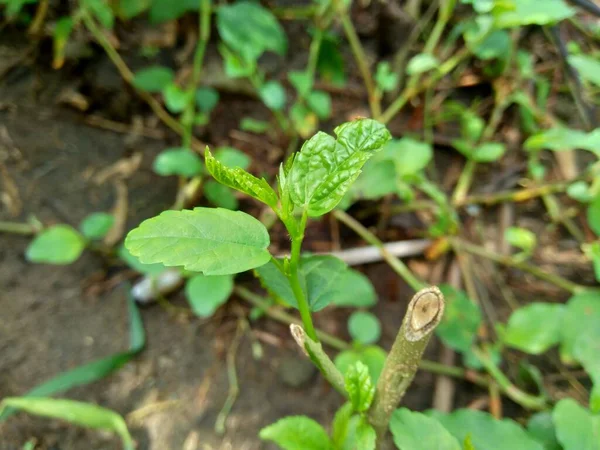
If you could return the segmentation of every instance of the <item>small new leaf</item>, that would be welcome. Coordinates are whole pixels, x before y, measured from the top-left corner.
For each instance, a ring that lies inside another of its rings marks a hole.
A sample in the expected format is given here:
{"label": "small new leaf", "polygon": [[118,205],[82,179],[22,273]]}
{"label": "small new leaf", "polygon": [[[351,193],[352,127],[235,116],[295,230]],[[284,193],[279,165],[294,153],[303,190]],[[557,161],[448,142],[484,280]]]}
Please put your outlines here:
{"label": "small new leaf", "polygon": [[375,387],[370,376],[368,366],[359,361],[348,369],[345,375],[345,387],[349,395],[349,399],[352,404],[355,411],[362,412],[368,410],[373,400],[375,392]]}
{"label": "small new leaf", "polygon": [[330,211],[337,205],[348,190],[353,181],[358,177],[365,162],[389,140],[391,136],[385,126],[371,119],[361,119],[346,123],[334,129],[337,136],[337,140],[321,131],[305,142],[299,154],[295,158],[289,174],[290,195],[293,202],[306,210],[309,216],[314,217],[320,216]]}
{"label": "small new leaf", "polygon": [[225,185],[247,194],[257,199],[273,208],[277,208],[278,200],[277,195],[264,178],[258,178],[240,168],[230,168],[220,163],[211,153],[207,147],[205,154],[205,160],[206,168],[217,181]]}

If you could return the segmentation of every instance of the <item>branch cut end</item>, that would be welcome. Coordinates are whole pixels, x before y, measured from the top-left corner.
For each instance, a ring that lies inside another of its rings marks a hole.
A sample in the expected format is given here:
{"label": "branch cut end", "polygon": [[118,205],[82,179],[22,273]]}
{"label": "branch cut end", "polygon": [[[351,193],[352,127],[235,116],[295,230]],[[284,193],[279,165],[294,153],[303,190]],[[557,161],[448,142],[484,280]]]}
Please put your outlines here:
{"label": "branch cut end", "polygon": [[416,293],[409,304],[406,319],[406,339],[413,342],[420,340],[431,332],[438,325],[442,318],[445,305],[444,296],[436,286],[423,289]]}

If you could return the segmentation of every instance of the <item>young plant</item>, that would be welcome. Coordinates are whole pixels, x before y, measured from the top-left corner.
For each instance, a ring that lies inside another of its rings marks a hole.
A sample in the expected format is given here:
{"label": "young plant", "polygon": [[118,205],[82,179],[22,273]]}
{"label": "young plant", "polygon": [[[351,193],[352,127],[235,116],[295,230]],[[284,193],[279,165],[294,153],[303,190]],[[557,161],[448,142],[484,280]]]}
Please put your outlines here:
{"label": "young plant", "polygon": [[[248,214],[217,208],[197,208],[193,210],[167,211],[158,216],[147,220],[127,235],[125,247],[143,263],[183,267],[186,271],[201,272],[199,283],[210,292],[218,288],[222,299],[230,293],[231,284],[220,281],[237,273],[254,269],[265,285],[287,304],[299,310],[303,327],[295,326],[292,330],[295,339],[327,379],[351,403],[341,409],[337,427],[344,428],[334,440],[341,449],[347,439],[360,444],[360,448],[376,448],[377,440],[383,439],[392,413],[410,384],[430,335],[441,319],[444,307],[443,295],[435,288],[422,291],[412,300],[395,344],[382,367],[377,387],[371,377],[373,370],[361,363],[351,364],[343,375],[321,348],[311,315],[344,295],[346,282],[359,287],[362,280],[341,261],[331,256],[301,256],[301,250],[308,218],[322,216],[335,208],[359,175],[363,166],[391,138],[388,130],[378,122],[368,119],[358,119],[335,128],[336,138],[320,132],[304,143],[302,150],[280,166],[277,193],[264,179],[260,179],[240,168],[228,168],[206,150],[206,168],[218,182],[247,194],[269,206],[284,224],[292,239],[290,257],[277,259],[267,251],[270,241],[268,232],[263,224]],[[303,442],[312,442],[319,435],[304,429],[313,425],[308,418],[286,419],[285,433],[302,433]],[[377,339],[375,325],[371,322],[372,334],[358,337],[368,343]],[[260,435],[284,445],[279,438],[266,429]],[[373,321],[370,316],[354,318],[353,322]],[[353,429],[351,435],[347,435],[351,422]]]}

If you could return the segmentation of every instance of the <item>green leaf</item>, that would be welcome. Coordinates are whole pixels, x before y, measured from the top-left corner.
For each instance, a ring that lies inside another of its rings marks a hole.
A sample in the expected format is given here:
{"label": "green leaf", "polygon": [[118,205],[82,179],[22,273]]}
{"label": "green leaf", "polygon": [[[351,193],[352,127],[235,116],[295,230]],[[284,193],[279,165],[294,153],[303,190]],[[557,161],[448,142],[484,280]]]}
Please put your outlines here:
{"label": "green leaf", "polygon": [[203,170],[203,166],[202,161],[196,153],[186,148],[169,148],[158,154],[153,164],[153,168],[154,172],[162,176],[166,176],[177,175],[189,178],[201,174]]}
{"label": "green leaf", "polygon": [[436,419],[457,439],[462,443],[469,435],[474,447],[478,450],[544,450],[543,446],[527,434],[525,430],[515,422],[509,419],[497,420],[487,413],[474,410],[462,409],[449,414],[445,414],[435,411],[429,411],[428,415]]}
{"label": "green leaf", "polygon": [[580,130],[571,129],[563,127],[556,127],[541,132],[528,138],[524,144],[525,150],[534,151],[544,149],[555,151],[567,151],[575,149],[580,149],[587,150],[594,153],[600,157],[600,129],[596,129],[588,133]]}
{"label": "green leaf", "polygon": [[581,78],[594,84],[600,87],[600,61],[593,57],[582,54],[578,55],[572,55],[568,57],[569,64],[575,68],[581,77]]}
{"label": "green leaf", "polygon": [[[333,256],[302,256],[300,262],[300,275],[303,287],[307,297],[311,311],[319,311],[331,303],[341,306],[353,306],[358,305],[371,306],[375,301],[375,294],[371,284],[364,276],[351,269],[340,259]],[[256,270],[264,287],[268,289],[271,293],[292,307],[298,308],[289,280],[276,265],[273,261],[269,262]]]}
{"label": "green leaf", "polygon": [[73,228],[67,225],[55,225],[39,233],[29,245],[26,251],[26,257],[29,262],[61,265],[67,265],[73,263],[78,259],[85,248],[85,242],[82,236]]}
{"label": "green leaf", "polygon": [[383,92],[387,92],[392,91],[397,88],[399,81],[399,75],[392,71],[390,63],[386,61],[381,61],[377,66],[376,72],[374,77],[378,88]]}
{"label": "green leaf", "polygon": [[82,4],[98,21],[104,27],[108,29],[112,29],[114,25],[114,15],[112,10],[109,4],[103,0],[83,0]]}
{"label": "green leaf", "polygon": [[457,290],[448,285],[442,285],[440,288],[446,299],[446,306],[443,319],[436,329],[436,333],[445,344],[449,347],[464,353],[469,351],[475,338],[482,319],[480,308],[468,298],[465,292]]}
{"label": "green leaf", "polygon": [[587,220],[590,227],[594,232],[598,236],[600,236],[600,196],[597,196],[589,205],[587,209]]}
{"label": "green leaf", "polygon": [[514,311],[509,319],[504,338],[505,344],[511,347],[518,349],[527,353],[537,355],[543,353],[555,345],[559,343],[563,318],[565,311],[565,306],[561,304],[539,303],[531,303]]}
{"label": "green leaf", "polygon": [[116,413],[108,409],[95,405],[71,400],[46,398],[22,397],[6,397],[0,404],[0,411],[4,408],[15,408],[26,412],[30,414],[59,419],[84,427],[97,429],[101,429],[115,433],[121,438],[123,445],[126,450],[134,450],[134,444],[123,418]]}
{"label": "green leaf", "polygon": [[221,44],[217,47],[224,60],[224,66],[225,74],[230,78],[250,77],[256,71],[256,60],[246,61],[241,57],[230,50],[225,45]]}
{"label": "green leaf", "polygon": [[510,227],[505,230],[504,237],[509,244],[513,246],[521,249],[529,253],[533,251],[535,247],[537,242],[537,238],[535,234],[529,230],[519,227]]}
{"label": "green leaf", "polygon": [[544,450],[563,450],[557,440],[555,426],[553,422],[552,415],[550,412],[544,411],[535,414],[531,416],[527,424],[527,430],[530,436],[537,440],[541,444],[543,445]]}
{"label": "green leaf", "polygon": [[151,23],[158,23],[176,19],[180,17],[188,11],[197,10],[199,6],[199,2],[196,0],[179,0],[175,1],[167,0],[151,0],[151,7],[149,13]]}
{"label": "green leaf", "polygon": [[228,187],[213,180],[208,180],[205,184],[203,190],[206,199],[212,204],[216,206],[231,210],[235,210],[239,209],[239,203],[232,190]]}
{"label": "green leaf", "polygon": [[379,321],[376,316],[369,312],[357,311],[350,316],[348,323],[348,330],[353,340],[362,344],[367,345],[375,343],[378,341],[381,335],[381,326]]}
{"label": "green leaf", "polygon": [[589,406],[591,412],[596,415],[600,414],[600,384],[597,382],[595,382],[590,393]]}
{"label": "green leaf", "polygon": [[300,136],[304,138],[314,133],[318,124],[318,119],[315,113],[310,110],[307,106],[302,103],[297,101],[292,106],[289,113],[292,124]]}
{"label": "green leaf", "polygon": [[84,218],[79,227],[84,236],[89,239],[103,239],[112,227],[115,220],[112,214],[100,212],[96,212],[88,215]]}
{"label": "green leaf", "polygon": [[327,92],[315,90],[310,92],[306,98],[307,103],[310,109],[316,114],[319,119],[325,120],[331,116],[331,97]]}
{"label": "green leaf", "polygon": [[409,60],[406,71],[408,75],[414,75],[423,73],[439,67],[440,63],[436,57],[430,54],[422,53],[414,56]]}
{"label": "green leaf", "polygon": [[153,93],[158,93],[163,91],[167,86],[173,82],[174,78],[174,72],[169,68],[161,66],[153,66],[136,72],[132,82],[134,87],[140,90]]}
{"label": "green leaf", "polygon": [[339,353],[336,357],[334,361],[335,366],[339,369],[342,374],[346,374],[349,369],[359,361],[365,364],[369,369],[369,373],[373,383],[377,383],[387,356],[386,352],[378,346],[368,346],[360,349],[346,350]]}
{"label": "green leaf", "polygon": [[574,348],[574,356],[577,361],[580,362],[593,381],[595,385],[600,385],[600,328],[596,327],[583,330],[576,340]]}
{"label": "green leaf", "polygon": [[582,203],[586,203],[590,202],[593,198],[590,192],[590,187],[587,182],[580,180],[582,181],[576,181],[570,184],[567,189],[567,195],[572,198]]}
{"label": "green leaf", "polygon": [[328,435],[321,425],[315,421],[305,416],[291,416],[286,417],[267,427],[262,429],[259,435],[261,439],[273,441],[284,450],[332,450],[332,445]]}
{"label": "green leaf", "polygon": [[164,97],[165,104],[168,110],[172,113],[177,114],[182,112],[191,101],[192,92],[186,90],[181,88],[174,83],[170,83],[164,88],[162,92]]}
{"label": "green leaf", "polygon": [[275,81],[269,81],[263,84],[260,88],[259,93],[262,100],[268,108],[275,111],[279,111],[284,108],[286,101],[286,93],[283,87],[279,82]]}
{"label": "green leaf", "polygon": [[240,168],[230,168],[220,163],[210,152],[207,147],[205,154],[205,163],[208,170],[215,179],[220,183],[245,193],[273,208],[277,208],[278,200],[277,195],[264,178],[258,178],[252,175]]}
{"label": "green leaf", "polygon": [[344,60],[340,51],[339,38],[331,33],[325,33],[318,56],[317,69],[320,75],[323,80],[330,83],[335,86],[340,87],[344,86],[346,82],[346,75],[344,71]]}
{"label": "green leaf", "polygon": [[596,241],[588,244],[582,244],[581,248],[585,255],[587,257],[592,260],[593,267],[596,280],[600,282],[600,241]]}
{"label": "green leaf", "polygon": [[288,74],[288,79],[290,83],[296,90],[299,96],[304,98],[309,94],[312,89],[313,85],[313,78],[309,72],[305,71],[289,71]]}
{"label": "green leaf", "polygon": [[401,408],[394,411],[389,425],[391,430],[396,447],[400,449],[425,449],[448,450],[461,450],[461,446],[455,437],[450,434],[437,420],[419,412],[413,411],[406,408]]}
{"label": "green leaf", "polygon": [[345,209],[344,205],[349,206],[354,200],[361,199],[377,199],[389,194],[397,192],[397,177],[396,168],[393,161],[388,160],[376,161],[374,158],[365,164],[362,172],[338,206],[338,208]]}
{"label": "green leaf", "polygon": [[128,266],[132,269],[140,273],[153,276],[157,275],[167,269],[163,264],[145,264],[140,262],[138,258],[130,253],[124,245],[121,245],[118,250],[117,253],[119,257]]}
{"label": "green leaf", "polygon": [[430,144],[406,137],[398,140],[393,140],[387,143],[381,153],[377,155],[374,159],[381,160],[390,160],[394,162],[397,175],[403,177],[416,174],[420,172],[429,164],[433,157],[433,150]]}
{"label": "green leaf", "polygon": [[504,30],[495,30],[490,33],[485,35],[481,41],[469,46],[470,50],[480,59],[485,60],[489,60],[499,58],[505,58],[509,53],[511,49],[511,42],[509,33]]}
{"label": "green leaf", "polygon": [[214,158],[218,160],[222,164],[229,167],[238,167],[245,170],[250,166],[251,162],[251,158],[243,152],[235,148],[227,146],[217,147],[214,154]]}
{"label": "green leaf", "polygon": [[262,134],[269,130],[270,126],[271,126],[269,122],[265,121],[257,120],[253,118],[249,117],[244,117],[240,123],[240,128],[241,130],[258,134]]}
{"label": "green leaf", "polygon": [[239,54],[247,61],[254,61],[266,51],[271,50],[283,56],[287,49],[287,39],[283,29],[273,14],[267,9],[256,3],[245,1],[241,1],[234,4],[220,6],[217,10],[217,27],[222,40],[233,50]]}
{"label": "green leaf", "polygon": [[188,280],[185,287],[186,297],[194,313],[200,317],[209,317],[213,315],[216,310],[228,300],[233,290],[233,277],[229,275],[214,276],[196,275]]}
{"label": "green leaf", "polygon": [[556,404],[552,414],[556,430],[557,438],[564,450],[600,450],[600,416],[592,414],[572,399],[563,399]]}
{"label": "green leaf", "polygon": [[572,16],[576,13],[576,10],[568,5],[564,0],[545,0],[542,9],[538,0],[513,0],[512,4],[515,8],[500,8],[494,12],[495,24],[497,28],[509,28],[528,25],[546,25],[555,23]]}
{"label": "green leaf", "polygon": [[352,438],[353,443],[352,449],[369,450],[376,450],[376,443],[377,439],[376,432],[372,425],[368,423],[365,417],[359,416],[354,418],[357,423],[355,429],[354,434]]}
{"label": "green leaf", "polygon": [[140,14],[149,8],[152,0],[119,0],[118,3],[117,11],[119,18],[125,20],[129,20]]}
{"label": "green leaf", "polygon": [[487,163],[496,161],[502,157],[506,150],[504,144],[500,143],[487,142],[489,143],[484,143],[476,147],[471,155],[471,159],[477,162],[482,163]]}
{"label": "green leaf", "polygon": [[334,417],[332,425],[332,435],[333,445],[336,450],[342,448],[343,448],[344,443],[348,437],[349,431],[350,421],[353,415],[354,411],[352,403],[346,402],[343,406],[339,408]]}
{"label": "green leaf", "polygon": [[72,17],[62,17],[55,23],[53,34],[53,60],[52,65],[54,69],[59,69],[63,66],[65,59],[65,52],[66,46],[73,29],[74,23]]}
{"label": "green leaf", "polygon": [[375,392],[375,386],[372,381],[370,376],[368,367],[364,363],[357,361],[354,365],[350,366],[345,373],[345,388],[348,393],[348,397],[353,406],[354,410],[358,412],[364,412],[368,410],[373,400]]}
{"label": "green leaf", "polygon": [[[114,372],[122,367],[142,350],[145,345],[145,334],[141,317],[132,295],[127,295],[128,305],[130,336],[129,351],[121,352],[115,354],[83,365],[62,373],[47,381],[35,387],[26,393],[24,397],[45,397],[55,395],[66,391],[75,387],[85,385],[103,378]],[[7,408],[0,416],[0,421],[4,420],[10,416],[14,411]]]}
{"label": "green leaf", "polygon": [[340,126],[334,130],[338,137],[337,141],[332,137],[324,133],[320,132],[304,143],[300,152],[296,155],[289,175],[290,195],[293,202],[306,210],[309,216],[314,217],[322,215],[330,211],[337,205],[349,188],[353,181],[357,178],[364,163],[390,139],[390,133],[382,124],[370,119],[360,119]]}
{"label": "green leaf", "polygon": [[270,243],[269,234],[263,224],[253,217],[240,211],[232,211],[220,208],[204,208],[200,207],[193,210],[166,211],[155,217],[142,222],[139,227],[129,232],[125,241],[126,248],[143,263],[161,263],[167,266],[183,266],[186,270],[202,272],[206,275],[220,275],[235,274],[267,264],[271,256],[267,249]]}
{"label": "green leaf", "polygon": [[560,329],[561,334],[560,355],[562,361],[568,364],[573,364],[576,360],[574,353],[576,342],[578,338],[594,329],[600,322],[600,294],[596,292],[582,292],[571,297],[568,302],[564,314],[562,325]]}
{"label": "green leaf", "polygon": [[195,95],[195,100],[198,110],[204,113],[209,114],[215,107],[218,103],[219,99],[219,94],[217,90],[213,88],[209,87],[201,87],[196,90]]}

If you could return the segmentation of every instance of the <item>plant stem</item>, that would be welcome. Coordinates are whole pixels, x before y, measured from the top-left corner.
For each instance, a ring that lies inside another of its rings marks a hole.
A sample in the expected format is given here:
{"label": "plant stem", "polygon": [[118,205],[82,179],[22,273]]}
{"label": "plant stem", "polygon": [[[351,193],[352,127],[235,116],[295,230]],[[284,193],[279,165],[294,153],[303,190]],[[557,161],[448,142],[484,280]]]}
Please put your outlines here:
{"label": "plant stem", "polygon": [[438,18],[431,33],[428,38],[424,47],[423,53],[432,54],[438,44],[444,30],[450,18],[456,2],[456,0],[441,0],[439,8]]}
{"label": "plant stem", "polygon": [[302,327],[293,323],[290,327],[290,331],[296,342],[307,356],[308,356],[323,375],[329,382],[340,394],[346,398],[347,394],[345,387],[344,377],[325,352],[320,343],[314,341],[307,336]]}
{"label": "plant stem", "polygon": [[477,163],[473,159],[469,159],[466,163],[460,176],[454,191],[452,199],[453,204],[462,203],[467,194],[471,184]]}
{"label": "plant stem", "polygon": [[412,273],[402,261],[389,253],[385,248],[384,244],[371,232],[355,219],[350,216],[342,210],[334,210],[333,214],[336,218],[354,231],[367,242],[379,249],[383,258],[402,279],[412,288],[417,291],[423,288],[425,284],[412,274]]}
{"label": "plant stem", "polygon": [[504,202],[524,202],[544,195],[564,192],[572,182],[561,182],[557,183],[536,186],[519,190],[510,190],[497,192],[489,194],[473,195],[466,196],[460,201],[454,203],[455,206],[461,206],[471,204],[475,204],[492,205]]}
{"label": "plant stem", "polygon": [[11,222],[5,221],[0,221],[0,233],[8,233],[26,235],[33,235],[39,232],[40,228],[30,223]]}
{"label": "plant stem", "polygon": [[477,347],[473,347],[472,350],[475,355],[480,361],[485,368],[498,384],[498,385],[506,395],[514,401],[527,409],[538,410],[546,409],[548,405],[547,400],[544,396],[534,396],[522,391],[511,382],[484,351]]}
{"label": "plant stem", "polygon": [[375,85],[367,62],[368,60],[346,8],[341,0],[334,0],[335,7],[340,17],[341,23],[351,48],[356,64],[357,64],[367,91],[370,110],[373,118],[379,121],[381,114],[381,106],[375,89]]}
{"label": "plant stem", "polygon": [[387,432],[388,426],[392,413],[398,406],[406,391],[410,385],[418,369],[424,351],[434,330],[442,319],[445,304],[444,297],[437,287],[430,287],[416,293],[408,305],[408,309],[391,350],[387,357],[378,382],[373,403],[369,411],[369,421],[376,431],[377,435],[377,442],[381,442]]}
{"label": "plant stem", "polygon": [[201,75],[204,57],[207,45],[210,38],[211,0],[200,0],[200,13],[198,33],[199,39],[193,59],[193,68],[191,80],[188,88],[192,93],[185,110],[182,116],[182,120],[184,128],[183,141],[183,147],[189,148],[191,144],[195,111],[195,92],[200,82]]}
{"label": "plant stem", "polygon": [[543,271],[537,267],[521,261],[517,261],[512,257],[495,253],[484,248],[457,238],[450,238],[452,245],[469,253],[486,258],[503,265],[516,268],[557,286],[570,292],[575,293],[592,289],[590,288],[573,282],[560,276]]}
{"label": "plant stem", "polygon": [[299,278],[299,266],[301,249],[308,216],[306,209],[302,215],[299,225],[292,237],[292,244],[290,260],[290,283],[297,302],[303,324],[307,335],[314,341],[318,343],[319,341],[314,328],[310,311],[310,308]]}

